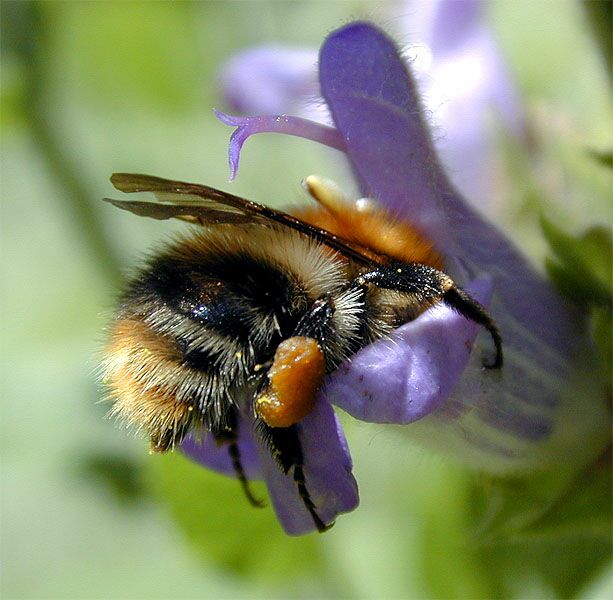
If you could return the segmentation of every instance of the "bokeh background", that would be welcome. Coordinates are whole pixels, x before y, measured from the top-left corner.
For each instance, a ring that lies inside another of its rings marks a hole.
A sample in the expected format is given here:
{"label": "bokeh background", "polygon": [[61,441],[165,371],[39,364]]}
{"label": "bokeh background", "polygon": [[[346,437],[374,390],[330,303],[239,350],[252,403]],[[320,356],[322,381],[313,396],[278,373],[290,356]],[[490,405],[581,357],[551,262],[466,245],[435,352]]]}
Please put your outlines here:
{"label": "bokeh background", "polygon": [[[329,31],[353,18],[369,18],[393,29],[407,45],[412,39],[397,23],[411,15],[404,3],[298,1],[223,2],[2,2],[1,190],[2,326],[2,434],[1,597],[8,598],[544,598],[557,597],[608,598],[611,590],[607,525],[553,536],[489,536],[482,518],[483,477],[409,443],[400,429],[345,420],[362,501],[357,512],[341,517],[331,532],[297,539],[285,537],[269,507],[259,512],[248,505],[234,481],[205,471],[179,455],[149,456],[146,443],[105,418],[108,409],[96,380],[96,356],[124,274],[178,226],[135,218],[100,201],[114,192],[107,179],[113,171],[142,172],[208,184],[278,206],[305,200],[298,182],[312,172],[347,181],[347,170],[337,155],[304,140],[266,136],[248,142],[237,181],[229,185],[226,152],[229,129],[214,119],[212,107],[225,108],[216,83],[219,66],[237,51],[266,41],[316,48]],[[588,17],[593,11],[576,1],[505,1],[488,3],[487,18],[516,79],[538,152],[528,158],[501,135],[499,143],[506,167],[506,183],[499,191],[495,216],[541,268],[548,249],[538,225],[543,206],[559,226],[576,235],[593,223],[610,223],[610,179],[605,151],[611,149],[608,65]]]}

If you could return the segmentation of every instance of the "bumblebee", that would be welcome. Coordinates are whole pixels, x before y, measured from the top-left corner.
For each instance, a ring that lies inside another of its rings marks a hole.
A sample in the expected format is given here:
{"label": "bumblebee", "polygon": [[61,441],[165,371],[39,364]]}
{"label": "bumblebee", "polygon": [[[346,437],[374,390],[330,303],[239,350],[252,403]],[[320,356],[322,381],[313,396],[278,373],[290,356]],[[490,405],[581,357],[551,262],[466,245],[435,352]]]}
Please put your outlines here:
{"label": "bumblebee", "polygon": [[197,225],[196,229],[152,256],[127,286],[112,324],[103,362],[104,379],[114,402],[112,412],[146,432],[154,452],[164,452],[176,447],[191,431],[204,430],[228,448],[236,474],[250,502],[256,504],[243,471],[237,441],[238,415],[249,414],[255,421],[257,434],[267,445],[282,471],[294,479],[297,491],[320,532],[330,527],[319,518],[304,478],[300,433],[301,421],[311,410],[324,377],[359,349],[380,338],[440,301],[488,330],[495,345],[495,359],[486,367],[501,368],[503,360],[501,335],[486,310],[442,271],[442,260],[433,247],[409,224],[396,220],[370,200],[349,201],[333,183],[313,176],[305,179],[305,187],[318,204],[289,214],[210,187],[135,174],[114,174],[110,180],[120,192],[153,192],[156,201],[105,200],[136,215],[162,219],[177,218]]}

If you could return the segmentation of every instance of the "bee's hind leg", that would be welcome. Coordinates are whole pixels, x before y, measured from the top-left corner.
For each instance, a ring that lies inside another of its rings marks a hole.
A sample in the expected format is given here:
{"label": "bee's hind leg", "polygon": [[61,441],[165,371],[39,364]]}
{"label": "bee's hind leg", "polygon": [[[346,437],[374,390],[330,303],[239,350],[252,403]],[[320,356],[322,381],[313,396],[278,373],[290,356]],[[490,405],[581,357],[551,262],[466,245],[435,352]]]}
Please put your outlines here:
{"label": "bee's hind leg", "polygon": [[301,443],[299,437],[300,425],[294,425],[284,428],[272,428],[260,421],[259,432],[263,440],[269,447],[272,455],[283,472],[287,475],[293,470],[292,476],[303,504],[309,513],[319,533],[324,532],[333,526],[334,522],[326,524],[317,513],[317,509],[312,500],[306,484],[304,473],[304,461]]}
{"label": "bee's hind leg", "polygon": [[[301,500],[319,532],[327,531],[334,523],[326,524],[319,515],[308,489],[304,471],[304,457],[300,437],[301,428],[299,420],[289,421],[287,425],[277,425],[277,421],[270,421],[271,415],[258,411],[258,400],[267,395],[257,394],[255,401],[257,420],[257,432],[284,474],[292,477]],[[299,321],[291,335],[283,343],[301,338],[308,338],[317,342],[319,355],[324,356],[325,341],[331,332],[331,322],[335,309],[332,297],[326,294],[313,302],[310,308]],[[285,395],[275,398],[277,404],[285,404],[289,413],[296,412],[291,404],[297,402],[297,398],[303,401],[313,400],[316,389],[312,392],[301,398],[297,392],[289,397]],[[315,354],[308,353],[309,370],[314,370]],[[308,384],[317,389],[320,382],[317,376]],[[296,384],[308,387],[304,377]],[[323,377],[325,365],[322,363],[320,376]],[[307,410],[311,405],[313,403],[307,402]],[[311,376],[310,372],[303,377]],[[295,363],[292,368],[296,369]]]}

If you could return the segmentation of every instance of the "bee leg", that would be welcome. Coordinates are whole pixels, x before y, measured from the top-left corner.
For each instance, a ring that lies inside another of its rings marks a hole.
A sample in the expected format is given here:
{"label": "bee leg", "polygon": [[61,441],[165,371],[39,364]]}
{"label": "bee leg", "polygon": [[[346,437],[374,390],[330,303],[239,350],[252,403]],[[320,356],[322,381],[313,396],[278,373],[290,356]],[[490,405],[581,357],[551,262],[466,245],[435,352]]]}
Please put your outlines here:
{"label": "bee leg", "polygon": [[427,265],[412,263],[396,263],[383,266],[363,274],[356,278],[351,285],[364,286],[370,283],[381,288],[395,290],[413,295],[417,307],[424,309],[437,301],[441,301],[467,318],[486,328],[490,334],[494,343],[496,351],[496,356],[493,362],[484,366],[497,369],[503,365],[502,339],[500,333],[494,321],[483,306],[475,300],[466,292],[457,286],[448,275]]}
{"label": "bee leg", "polygon": [[294,470],[293,477],[298,489],[299,494],[302,500],[317,528],[318,532],[322,533],[332,528],[334,524],[334,521],[328,524],[325,524],[318,515],[314,504],[307,489],[304,477],[303,466],[302,464],[294,464]]}
{"label": "bee leg", "polygon": [[299,438],[299,425],[295,425],[285,428],[272,428],[260,421],[259,431],[263,440],[269,447],[272,454],[282,471],[287,475],[293,469],[292,475],[302,502],[309,513],[319,532],[325,532],[333,526],[334,522],[326,525],[319,516],[312,500],[305,481],[304,470],[304,462],[301,444]]}
{"label": "bee leg", "polygon": [[[309,493],[304,474],[304,458],[299,437],[300,425],[294,424],[284,427],[272,427],[259,418],[258,423],[258,432],[282,471],[287,476],[292,472],[292,476],[302,502],[307,510],[319,532],[325,532],[333,526],[334,522],[326,524],[317,513],[317,509]],[[310,309],[301,319],[290,337],[305,337],[313,339],[323,346],[326,339],[329,335],[331,319],[334,313],[334,304],[331,296],[327,295],[315,300]]]}
{"label": "bee leg", "polygon": [[214,437],[219,444],[227,445],[233,468],[236,476],[247,499],[252,506],[260,508],[265,506],[264,502],[254,496],[250,488],[249,483],[242,466],[240,451],[238,444],[237,429],[238,420],[237,418],[236,409],[229,410],[228,422],[226,426],[223,430],[213,432]]}
{"label": "bee leg", "polygon": [[235,439],[234,441],[229,442],[228,449],[232,462],[233,467],[238,480],[245,495],[251,505],[258,508],[261,508],[265,506],[265,502],[255,497],[252,492],[242,467],[239,448]]}
{"label": "bee leg", "polygon": [[[323,533],[333,526],[334,522],[326,525],[317,514],[315,506],[311,498],[305,481],[302,449],[298,435],[299,425],[294,425],[288,428],[281,429],[275,428],[267,428],[279,433],[275,436],[281,443],[277,445],[278,454],[277,459],[286,474],[292,466],[287,463],[293,463],[293,479],[297,486],[298,492],[303,503],[307,509],[319,532]],[[309,312],[299,322],[293,335],[313,338],[322,344],[329,333],[330,322],[334,312],[334,306],[330,296],[325,296],[315,301]]]}

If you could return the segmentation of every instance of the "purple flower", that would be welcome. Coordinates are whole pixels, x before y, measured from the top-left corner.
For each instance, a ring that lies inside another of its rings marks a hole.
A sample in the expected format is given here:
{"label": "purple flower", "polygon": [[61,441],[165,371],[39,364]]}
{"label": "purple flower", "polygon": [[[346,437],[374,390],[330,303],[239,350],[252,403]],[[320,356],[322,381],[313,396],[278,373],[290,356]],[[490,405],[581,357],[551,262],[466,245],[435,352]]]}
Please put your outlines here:
{"label": "purple flower", "polygon": [[520,143],[527,142],[527,129],[522,104],[509,69],[485,19],[488,3],[482,0],[407,0],[401,28],[409,33],[411,45],[407,53],[425,106],[429,113],[439,156],[454,186],[482,211],[494,206],[501,195],[499,188],[501,167],[491,127],[497,122]]}
{"label": "purple flower", "polygon": [[225,63],[219,77],[220,85],[227,103],[232,110],[243,113],[270,114],[280,112],[279,107],[286,111],[296,113],[303,111],[310,96],[315,97],[317,88],[317,50],[306,48],[289,48],[271,45],[258,47],[236,55]]}
{"label": "purple flower", "polygon": [[[498,123],[520,143],[525,143],[528,136],[522,104],[508,67],[485,19],[487,4],[482,0],[407,0],[403,5],[397,29],[404,32],[409,45],[403,54],[415,76],[440,158],[455,187],[481,211],[494,212],[501,197],[499,185],[503,176],[501,161],[494,142],[493,125]],[[225,100],[232,111],[247,114],[268,114],[289,113],[331,125],[329,112],[320,100],[321,94],[316,70],[317,54],[316,49],[262,46],[247,50],[233,57],[221,68],[220,81]]]}
{"label": "purple flower", "polygon": [[[589,376],[588,351],[582,315],[565,303],[499,231],[480,217],[453,188],[440,165],[426,126],[416,87],[394,43],[372,24],[356,22],[335,31],[324,41],[319,58],[319,75],[322,94],[336,129],[286,116],[220,117],[236,127],[230,148],[230,163],[236,168],[242,143],[250,134],[268,131],[305,136],[344,151],[364,196],[376,199],[399,218],[410,221],[432,240],[445,257],[447,271],[478,300],[489,307],[503,335],[506,363],[501,371],[485,371],[482,366],[482,355],[490,342],[475,325],[444,306],[436,306],[383,339],[363,349],[327,378],[313,412],[300,423],[304,443],[305,477],[318,510],[326,521],[357,506],[357,492],[346,442],[329,403],[337,405],[355,417],[370,422],[406,424],[405,432],[473,466],[495,473],[512,473],[546,468],[557,463],[580,463],[594,456],[608,436],[604,405],[593,391],[598,382]],[[265,477],[279,518],[287,532],[298,535],[315,528],[289,477],[283,476],[263,447],[252,436],[248,417],[242,420],[241,447],[250,475]],[[201,445],[189,440],[183,450],[201,463],[231,474],[231,464],[207,440]]]}

